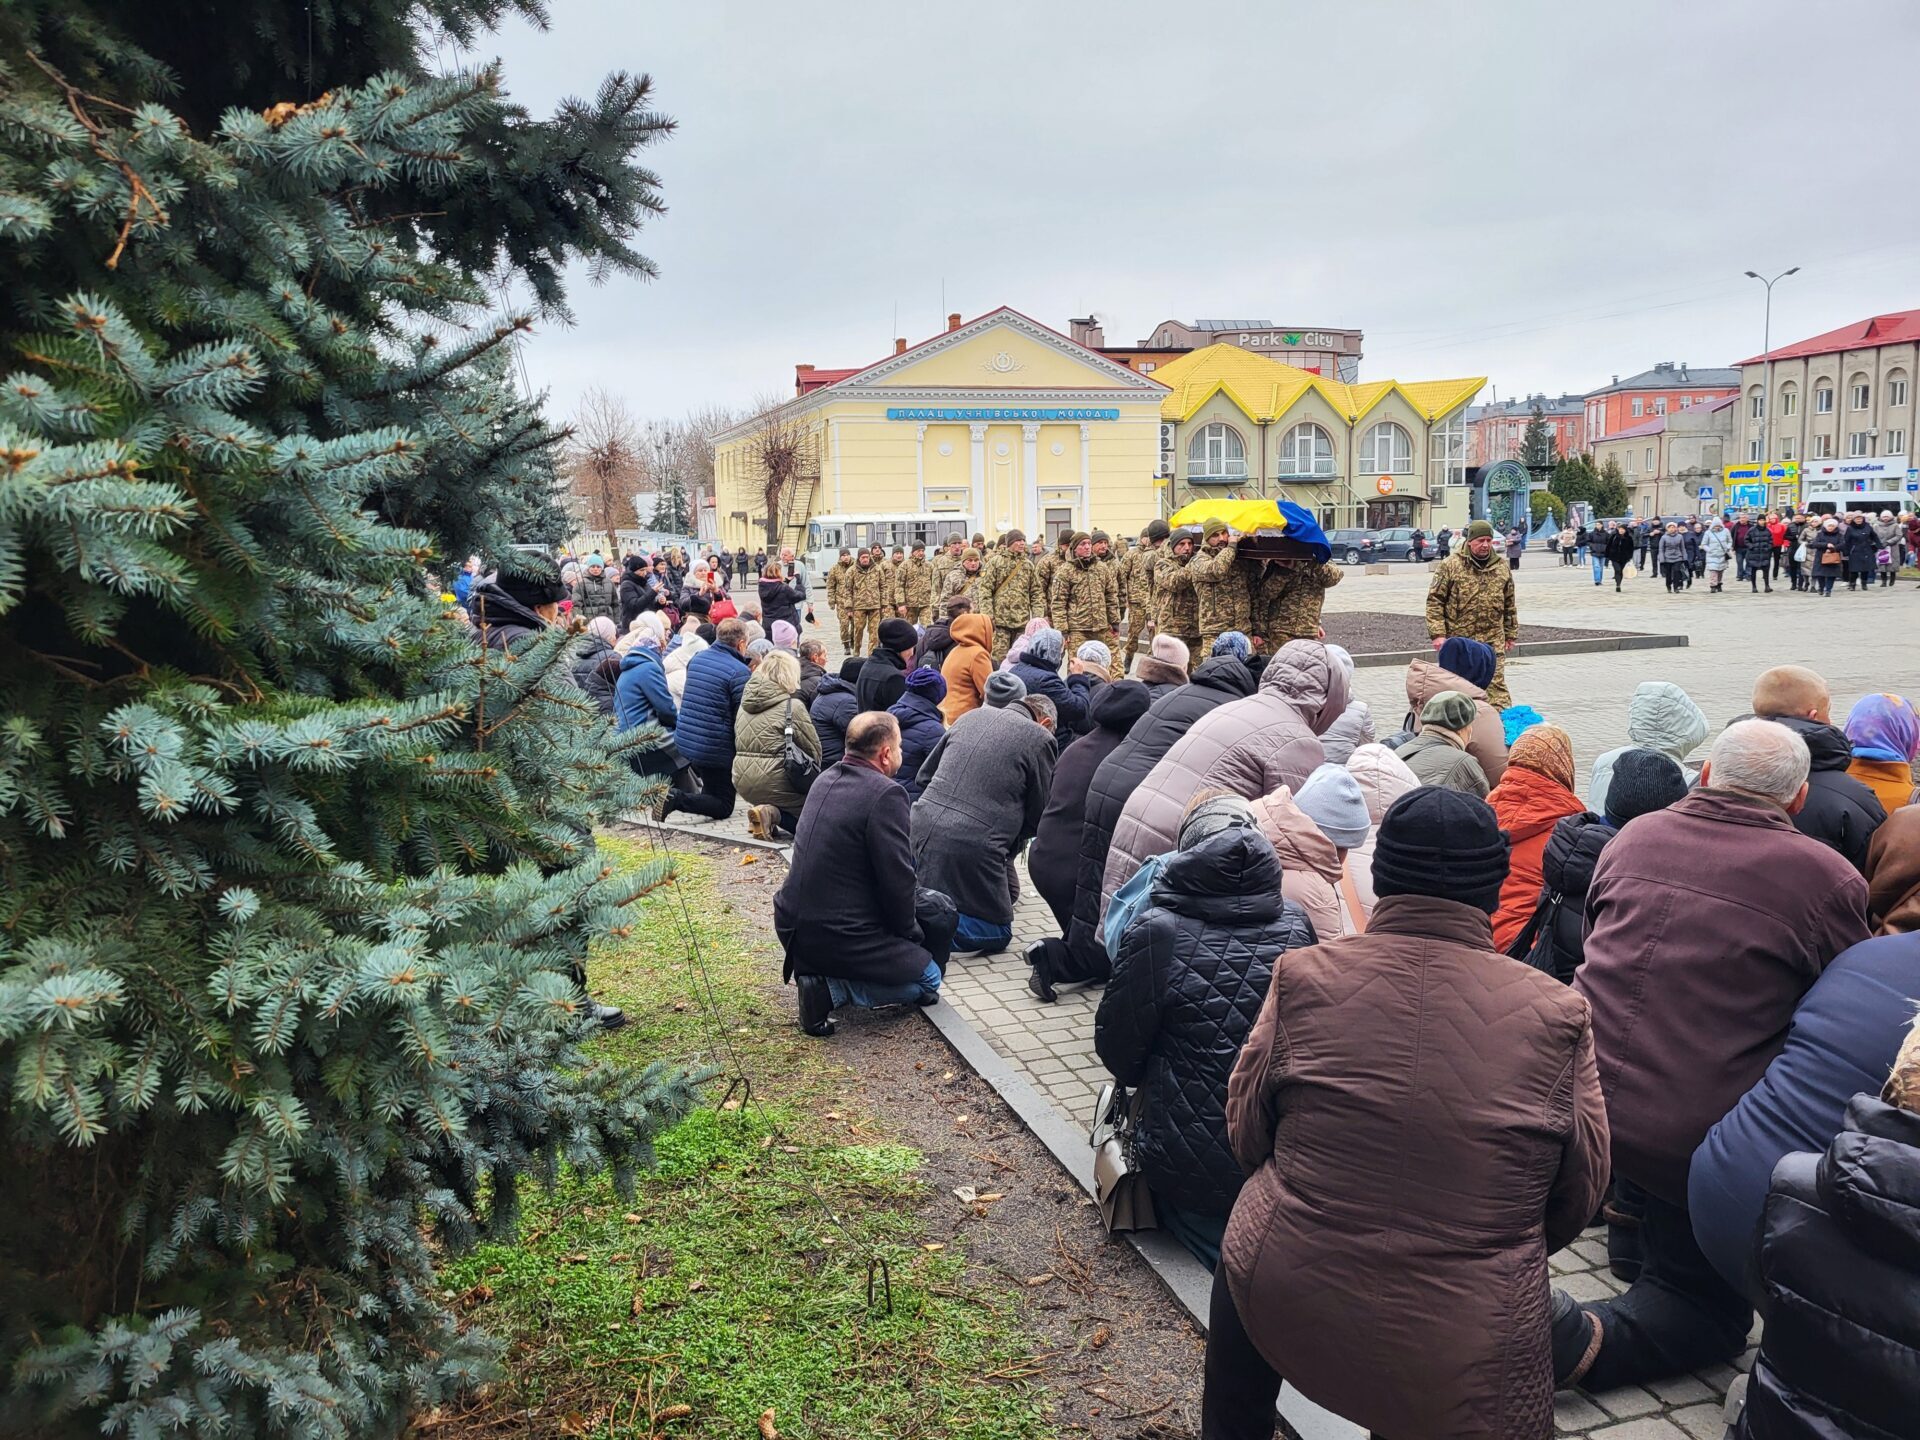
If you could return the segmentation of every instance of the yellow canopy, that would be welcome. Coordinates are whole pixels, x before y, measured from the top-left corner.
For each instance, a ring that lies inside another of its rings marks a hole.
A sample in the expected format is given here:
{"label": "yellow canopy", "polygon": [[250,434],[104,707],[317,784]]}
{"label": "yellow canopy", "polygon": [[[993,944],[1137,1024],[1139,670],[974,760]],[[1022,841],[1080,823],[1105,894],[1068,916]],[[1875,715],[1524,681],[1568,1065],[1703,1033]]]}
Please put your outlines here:
{"label": "yellow canopy", "polygon": [[1213,500],[1203,499],[1191,502],[1170,516],[1169,524],[1174,527],[1197,525],[1210,518],[1218,518],[1239,534],[1249,534],[1259,530],[1286,531],[1288,520],[1281,512],[1273,499],[1231,500]]}

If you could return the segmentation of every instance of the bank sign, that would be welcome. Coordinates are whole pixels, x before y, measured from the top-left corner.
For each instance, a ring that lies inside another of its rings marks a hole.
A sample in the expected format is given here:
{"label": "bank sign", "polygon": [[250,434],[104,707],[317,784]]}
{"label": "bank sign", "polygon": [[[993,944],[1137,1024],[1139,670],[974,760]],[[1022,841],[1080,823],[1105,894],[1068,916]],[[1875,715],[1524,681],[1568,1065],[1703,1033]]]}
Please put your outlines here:
{"label": "bank sign", "polygon": [[1800,469],[1798,462],[1773,462],[1764,466],[1755,462],[1724,466],[1723,479],[1728,486],[1743,483],[1787,483],[1799,479]]}
{"label": "bank sign", "polygon": [[1048,421],[1118,421],[1121,412],[1116,408],[1010,407],[888,407],[885,413],[888,420],[916,421],[1021,422]]}

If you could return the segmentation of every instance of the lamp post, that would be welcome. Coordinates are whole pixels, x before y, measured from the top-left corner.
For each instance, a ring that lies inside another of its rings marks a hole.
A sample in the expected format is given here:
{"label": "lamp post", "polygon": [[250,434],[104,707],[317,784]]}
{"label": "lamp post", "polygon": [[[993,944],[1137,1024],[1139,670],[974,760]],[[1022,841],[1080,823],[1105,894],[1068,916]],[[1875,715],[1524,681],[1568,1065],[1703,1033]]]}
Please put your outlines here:
{"label": "lamp post", "polygon": [[1775,283],[1796,273],[1800,267],[1794,266],[1769,279],[1751,270],[1744,272],[1745,276],[1760,281],[1765,288],[1765,306],[1763,324],[1763,413],[1761,471],[1764,486],[1772,456],[1772,431],[1774,419],[1774,408],[1771,390],[1772,362],[1770,354],[1770,317],[1771,289]]}

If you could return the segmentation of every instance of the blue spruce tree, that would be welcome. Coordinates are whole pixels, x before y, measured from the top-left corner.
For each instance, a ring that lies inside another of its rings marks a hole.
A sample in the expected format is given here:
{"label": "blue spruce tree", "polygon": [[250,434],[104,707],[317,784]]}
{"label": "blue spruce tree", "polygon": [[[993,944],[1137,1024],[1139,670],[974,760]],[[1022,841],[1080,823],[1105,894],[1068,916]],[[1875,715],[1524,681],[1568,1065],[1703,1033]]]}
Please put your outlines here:
{"label": "blue spruce tree", "polygon": [[483,281],[503,266],[563,314],[565,267],[646,272],[632,235],[660,201],[634,153],[666,127],[631,76],[541,122],[510,105],[494,68],[430,75],[406,19],[415,11],[466,40],[510,7],[501,0],[314,0],[311,50],[298,6],[210,7],[185,0],[19,0],[0,13],[0,940],[0,1434],[378,1437],[487,1374],[494,1348],[435,1299],[433,1255],[512,1225],[521,1178],[552,1180],[563,1163],[629,1178],[694,1096],[684,1074],[590,1062],[578,968],[591,936],[620,931],[666,867],[617,873],[594,853],[592,821],[641,802],[628,760],[657,734],[614,735],[568,678],[580,641],[561,628],[533,630],[503,648],[477,645],[432,580],[477,550],[533,583],[552,579],[554,429],[507,384],[507,345],[531,320],[491,312]]}

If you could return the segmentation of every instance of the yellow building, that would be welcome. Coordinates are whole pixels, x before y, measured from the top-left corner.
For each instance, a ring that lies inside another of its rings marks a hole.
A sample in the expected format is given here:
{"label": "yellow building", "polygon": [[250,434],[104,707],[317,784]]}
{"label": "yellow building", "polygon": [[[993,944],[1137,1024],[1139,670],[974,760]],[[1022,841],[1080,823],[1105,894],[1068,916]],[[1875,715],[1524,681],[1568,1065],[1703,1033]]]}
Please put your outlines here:
{"label": "yellow building", "polygon": [[788,448],[797,454],[796,479],[779,498],[781,539],[802,546],[813,516],[935,515],[965,519],[967,528],[991,534],[1017,527],[1036,538],[1094,525],[1129,535],[1163,512],[1163,488],[1155,478],[1165,387],[1004,306],[965,324],[951,315],[947,331],[825,385],[715,437],[716,532],[723,543],[754,548],[768,542],[767,454]]}
{"label": "yellow building", "polygon": [[1170,390],[1162,405],[1160,474],[1173,482],[1174,507],[1201,498],[1286,498],[1304,504],[1326,528],[1463,525],[1469,517],[1464,412],[1486,382],[1484,377],[1412,382],[1388,380],[1349,384],[1284,364],[1224,342],[1200,349],[1159,366],[1152,376]]}

